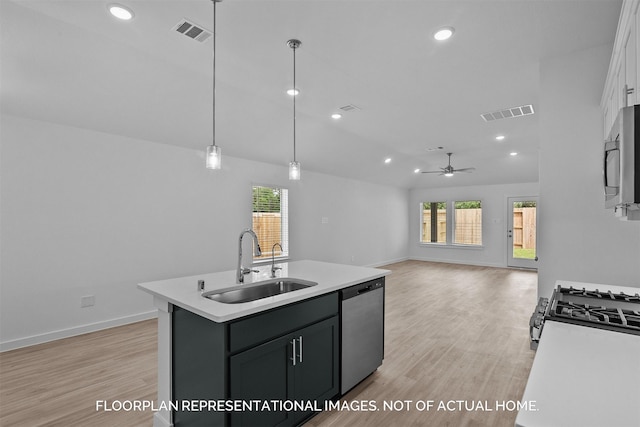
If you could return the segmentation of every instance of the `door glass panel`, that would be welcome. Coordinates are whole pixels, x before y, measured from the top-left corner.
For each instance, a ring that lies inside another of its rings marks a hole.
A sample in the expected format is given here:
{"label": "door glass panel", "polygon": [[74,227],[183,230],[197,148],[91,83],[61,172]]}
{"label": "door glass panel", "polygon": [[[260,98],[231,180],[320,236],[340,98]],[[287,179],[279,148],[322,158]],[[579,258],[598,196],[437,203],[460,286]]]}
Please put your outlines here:
{"label": "door glass panel", "polygon": [[516,201],[512,202],[513,226],[512,233],[512,257],[515,259],[526,259],[535,260],[537,256],[536,247],[536,220],[537,202],[533,200],[529,201]]}

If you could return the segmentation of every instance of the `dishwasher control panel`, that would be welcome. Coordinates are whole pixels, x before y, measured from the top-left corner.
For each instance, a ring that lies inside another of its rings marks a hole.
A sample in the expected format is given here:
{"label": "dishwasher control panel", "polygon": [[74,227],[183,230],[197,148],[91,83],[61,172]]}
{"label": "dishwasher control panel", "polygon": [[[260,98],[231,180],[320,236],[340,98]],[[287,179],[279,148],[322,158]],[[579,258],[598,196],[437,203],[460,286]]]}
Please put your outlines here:
{"label": "dishwasher control panel", "polygon": [[383,288],[385,282],[384,277],[382,278],[376,279],[346,288],[341,291],[341,299],[346,299],[354,297],[364,293],[372,291],[376,289]]}

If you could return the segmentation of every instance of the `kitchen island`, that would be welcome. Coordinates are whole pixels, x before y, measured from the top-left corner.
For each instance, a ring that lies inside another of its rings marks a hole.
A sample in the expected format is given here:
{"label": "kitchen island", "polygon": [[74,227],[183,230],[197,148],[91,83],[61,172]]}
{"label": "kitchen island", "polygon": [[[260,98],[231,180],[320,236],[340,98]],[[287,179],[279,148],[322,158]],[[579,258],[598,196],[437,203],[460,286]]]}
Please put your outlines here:
{"label": "kitchen island", "polygon": [[[293,278],[317,283],[317,285],[248,302],[229,304],[205,298],[201,295],[238,286],[249,287],[272,279],[271,265],[253,267],[255,271],[245,276],[243,286],[236,283],[236,270],[143,283],[137,285],[140,289],[153,295],[158,315],[158,410],[154,416],[154,426],[270,424],[294,425],[323,407],[321,402],[339,396],[340,314],[339,290],[386,276],[390,271],[376,268],[360,267],[306,260],[277,264],[276,277]],[[240,412],[230,405],[246,405]],[[291,404],[299,405],[295,411],[288,410]],[[249,404],[264,405],[259,409]]]}

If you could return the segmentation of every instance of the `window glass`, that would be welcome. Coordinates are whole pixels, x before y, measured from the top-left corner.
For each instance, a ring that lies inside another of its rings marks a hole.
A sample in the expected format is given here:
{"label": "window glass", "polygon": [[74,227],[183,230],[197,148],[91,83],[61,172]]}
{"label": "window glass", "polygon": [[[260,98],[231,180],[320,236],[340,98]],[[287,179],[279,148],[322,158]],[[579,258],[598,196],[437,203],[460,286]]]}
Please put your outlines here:
{"label": "window glass", "polygon": [[447,216],[447,209],[446,202],[422,202],[421,205],[422,214],[421,235],[421,243],[439,243],[446,244],[447,242],[446,230]]}
{"label": "window glass", "polygon": [[482,245],[482,212],[481,201],[477,200],[472,200],[468,201],[454,201],[454,223],[453,244],[476,245]]}
{"label": "window glass", "polygon": [[256,260],[271,258],[273,249],[275,257],[289,257],[288,236],[288,190],[284,188],[271,187],[267,186],[253,186],[253,203],[252,228],[258,237],[258,240],[262,250],[262,256],[253,258]]}

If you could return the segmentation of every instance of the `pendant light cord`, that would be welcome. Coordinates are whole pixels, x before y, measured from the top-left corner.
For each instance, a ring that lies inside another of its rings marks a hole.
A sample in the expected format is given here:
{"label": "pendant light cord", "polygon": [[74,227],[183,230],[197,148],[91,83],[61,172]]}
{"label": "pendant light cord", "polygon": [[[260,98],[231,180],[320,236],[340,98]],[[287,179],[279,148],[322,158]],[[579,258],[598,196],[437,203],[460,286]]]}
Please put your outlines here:
{"label": "pendant light cord", "polygon": [[296,101],[297,93],[296,78],[296,60],[295,56],[296,52],[296,46],[293,47],[293,106],[293,159],[296,163]]}
{"label": "pendant light cord", "polygon": [[213,101],[212,105],[213,119],[212,129],[213,139],[213,145],[216,146],[216,105],[215,101],[216,95],[216,78],[215,74],[216,66],[216,10],[216,4],[218,0],[212,0],[213,4],[213,84],[212,95]]}

